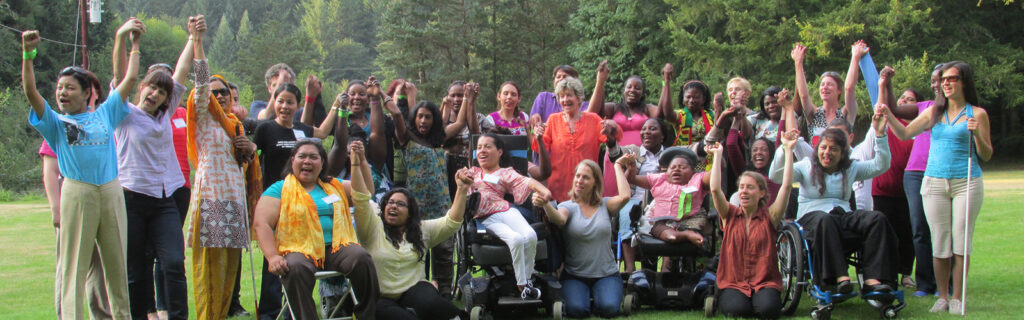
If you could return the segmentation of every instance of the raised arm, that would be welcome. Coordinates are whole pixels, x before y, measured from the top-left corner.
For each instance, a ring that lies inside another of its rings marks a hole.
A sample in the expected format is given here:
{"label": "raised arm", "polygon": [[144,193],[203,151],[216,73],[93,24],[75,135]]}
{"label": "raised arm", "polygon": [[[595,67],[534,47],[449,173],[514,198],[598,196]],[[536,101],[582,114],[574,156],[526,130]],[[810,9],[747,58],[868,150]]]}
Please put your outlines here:
{"label": "raised arm", "polygon": [[780,223],[787,209],[793,180],[793,165],[795,160],[795,156],[793,151],[796,143],[799,139],[799,132],[796,130],[791,130],[782,135],[782,149],[785,153],[785,160],[783,176],[778,193],[774,202],[769,208],[769,213],[773,225]]}
{"label": "raised arm", "polygon": [[855,123],[858,107],[856,100],[856,85],[859,80],[859,64],[864,55],[868,53],[869,48],[863,40],[861,40],[852,45],[851,52],[852,55],[845,81],[844,90],[845,103],[844,112],[849,123]]}
{"label": "raised arm", "polygon": [[[348,145],[349,136],[347,118],[338,119],[334,124],[334,140],[328,155],[328,161],[327,166],[328,174],[332,176],[339,176],[344,169],[345,160],[349,157],[347,143]],[[346,109],[345,104],[347,104],[347,95],[344,93],[338,95],[332,105],[331,112],[336,114]]]}
{"label": "raised arm", "polygon": [[[116,32],[113,46],[112,57],[112,61],[113,83],[119,83],[123,78],[126,72],[128,60],[125,50],[125,42],[128,38],[130,33],[136,28],[136,24],[140,21],[136,18],[131,16]],[[190,27],[194,23],[194,19],[190,16]]]}
{"label": "raised arm", "polygon": [[615,161],[614,168],[618,194],[607,201],[607,207],[610,214],[614,217],[630,200],[631,194],[631,190],[625,174],[626,169],[635,165],[635,158],[631,155],[622,157]]}
{"label": "raised arm", "polygon": [[174,81],[180,84],[186,83],[189,74],[192,66],[194,55],[194,38],[192,34],[201,30],[201,32],[205,32],[207,27],[203,15],[198,15],[194,17],[190,17],[187,27],[190,35],[177,61],[172,77]]}
{"label": "raised arm", "polygon": [[614,104],[609,111],[605,103],[605,95],[606,97],[605,87],[609,74],[608,60],[604,60],[599,65],[597,69],[595,86],[592,94],[587,112],[592,112],[603,118],[610,118],[614,112]]}
{"label": "raised arm", "polygon": [[455,174],[455,181],[457,185],[457,190],[451,206],[447,213],[447,217],[452,220],[460,223],[464,221],[467,200],[470,189],[470,186],[473,182],[473,180],[466,171],[466,168],[460,168]]}
{"label": "raised arm", "polygon": [[719,143],[706,145],[705,150],[708,154],[713,156],[712,166],[709,170],[709,187],[714,207],[718,212],[723,225],[731,218],[728,215],[730,205],[727,197],[722,189],[722,170],[721,166],[723,159],[723,154],[724,150]]}
{"label": "raised arm", "polygon": [[445,137],[445,141],[458,135],[467,124],[468,118],[468,114],[471,110],[467,107],[470,102],[467,100],[471,100],[470,95],[475,95],[475,93],[470,93],[479,89],[477,84],[471,82],[464,85],[464,99],[462,100],[462,104],[456,116],[456,121],[444,127]]}
{"label": "raised arm", "polygon": [[530,136],[536,144],[538,148],[537,151],[538,165],[528,169],[531,178],[538,181],[546,181],[550,176],[552,172],[550,157],[543,140],[544,130],[544,125],[536,122],[533,126],[534,128],[532,132],[530,132]]}
{"label": "raised arm", "polygon": [[[317,97],[322,89],[322,83],[315,77],[317,76],[311,74],[307,78],[305,84],[305,91],[306,95],[303,104],[303,109],[300,115],[300,122],[309,126],[316,128],[314,117],[314,110],[313,106]],[[315,134],[316,136],[316,129]]]}
{"label": "raised arm", "polygon": [[659,101],[658,106],[660,110],[659,118],[660,118],[674,124],[678,124],[678,116],[674,110],[672,102],[672,90],[671,83],[673,79],[673,67],[670,63],[666,63],[662,70],[663,84]]}
{"label": "raised arm", "polygon": [[23,58],[22,69],[22,77],[23,91],[27,98],[31,106],[34,113],[41,119],[45,111],[45,101],[36,88],[34,73],[33,61],[40,38],[37,30],[29,30],[22,33]]}
{"label": "raised arm", "polygon": [[[315,122],[313,115],[315,107],[315,99],[319,96],[322,85],[319,80],[313,77],[315,84],[306,86],[309,88],[316,88],[312,90],[307,89],[307,93],[314,92],[313,99],[311,99],[307,96],[304,103],[304,107],[302,117],[304,124],[308,113],[310,122],[311,123],[306,125],[314,126]],[[314,127],[314,136],[321,139],[326,138],[334,128],[334,125],[338,117],[338,108],[332,104],[332,108],[328,110],[325,120],[318,126]]]}
{"label": "raised arm", "polygon": [[477,117],[476,100],[479,94],[479,83],[471,83],[474,85],[465,87],[465,97],[463,100],[463,109],[465,109],[466,123],[469,129],[471,135],[479,135],[481,132],[480,124]]}
{"label": "raised arm", "polygon": [[791,56],[794,61],[795,65],[796,89],[798,97],[802,105],[802,112],[804,116],[804,119],[810,119],[814,112],[816,107],[812,103],[804,68],[804,60],[807,47],[797,42],[791,52]]}
{"label": "raised arm", "polygon": [[145,27],[140,20],[134,20],[135,22],[132,31],[128,34],[132,42],[131,50],[125,75],[116,88],[121,100],[127,100],[137,81],[138,77],[140,59],[139,42],[141,38],[141,34],[145,31]]}

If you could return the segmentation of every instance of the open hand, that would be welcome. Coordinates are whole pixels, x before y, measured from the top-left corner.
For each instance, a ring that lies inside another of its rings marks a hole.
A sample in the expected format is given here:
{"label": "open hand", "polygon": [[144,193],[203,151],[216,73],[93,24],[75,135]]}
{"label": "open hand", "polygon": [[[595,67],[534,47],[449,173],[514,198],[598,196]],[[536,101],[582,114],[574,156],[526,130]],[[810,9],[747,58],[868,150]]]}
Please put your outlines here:
{"label": "open hand", "polygon": [[30,30],[22,32],[22,43],[24,52],[30,52],[36,49],[40,41],[40,37],[37,30]]}

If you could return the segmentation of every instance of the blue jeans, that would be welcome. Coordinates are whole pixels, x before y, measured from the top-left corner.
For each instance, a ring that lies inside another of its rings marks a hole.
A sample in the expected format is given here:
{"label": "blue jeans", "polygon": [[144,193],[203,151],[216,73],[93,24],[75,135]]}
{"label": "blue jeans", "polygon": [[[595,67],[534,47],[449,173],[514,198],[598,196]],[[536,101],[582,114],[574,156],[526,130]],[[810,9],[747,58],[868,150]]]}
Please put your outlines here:
{"label": "blue jeans", "polygon": [[[569,317],[580,318],[589,317],[592,312],[595,316],[610,318],[618,315],[623,297],[623,283],[618,273],[601,278],[587,278],[575,276],[566,271],[562,273],[561,281],[563,298],[565,302],[566,313]],[[593,309],[591,305],[591,298],[593,298]]]}
{"label": "blue jeans", "polygon": [[903,179],[905,192],[907,198],[912,229],[914,249],[916,261],[915,272],[915,279],[918,290],[930,293],[936,292],[937,287],[933,269],[931,240],[929,227],[924,212],[921,193],[920,192],[923,180],[924,172],[920,171],[905,171]]}

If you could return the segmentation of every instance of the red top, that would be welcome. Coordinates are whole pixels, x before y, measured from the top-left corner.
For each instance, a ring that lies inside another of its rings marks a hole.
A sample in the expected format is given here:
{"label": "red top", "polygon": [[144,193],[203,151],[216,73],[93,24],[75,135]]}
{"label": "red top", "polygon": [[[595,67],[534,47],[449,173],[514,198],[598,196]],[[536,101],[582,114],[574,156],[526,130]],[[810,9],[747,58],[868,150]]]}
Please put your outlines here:
{"label": "red top", "polygon": [[726,223],[722,225],[723,234],[723,240],[717,274],[717,284],[719,289],[736,289],[750,297],[755,292],[765,288],[773,288],[781,291],[782,277],[778,269],[778,262],[775,242],[777,233],[776,227],[770,219],[767,207],[761,207],[750,220],[749,233],[746,229],[746,219],[742,217],[742,208],[730,204],[728,213],[724,216]]}
{"label": "red top", "polygon": [[184,187],[190,188],[190,169],[187,152],[187,143],[186,116],[187,112],[186,108],[176,108],[171,118],[173,142],[178,162],[185,181]]}
{"label": "red top", "polygon": [[[903,179],[904,173],[911,154],[915,139],[901,140],[889,128],[888,131],[888,140],[891,157],[891,164],[890,169],[878,176],[872,179],[872,195],[877,196],[881,196],[902,198],[906,197],[904,192]],[[898,120],[905,125],[909,122],[903,120]]]}
{"label": "red top", "polygon": [[[552,173],[548,180],[548,187],[555,199],[560,202],[570,200],[569,193],[576,167],[582,160],[587,159],[598,161],[601,144],[605,142],[607,138],[602,134],[602,119],[595,113],[581,111],[581,118],[576,124],[574,130],[570,129],[561,112],[553,114],[548,118],[543,138],[546,147],[550,153]],[[622,134],[620,130],[616,134],[618,140],[621,140]],[[535,142],[532,149],[537,150]]]}

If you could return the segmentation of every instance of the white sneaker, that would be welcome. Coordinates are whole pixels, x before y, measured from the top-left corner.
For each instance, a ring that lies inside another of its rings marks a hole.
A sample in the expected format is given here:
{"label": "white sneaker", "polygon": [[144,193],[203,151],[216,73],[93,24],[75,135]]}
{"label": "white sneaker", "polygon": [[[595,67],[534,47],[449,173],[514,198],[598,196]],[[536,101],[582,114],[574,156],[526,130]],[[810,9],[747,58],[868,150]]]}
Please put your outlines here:
{"label": "white sneaker", "polygon": [[961,300],[955,299],[953,299],[949,301],[948,308],[949,313],[955,315],[961,315],[963,309],[962,308],[962,304]]}
{"label": "white sneaker", "polygon": [[931,309],[930,308],[930,312],[934,313],[943,312],[947,312],[949,309],[949,301],[945,299],[941,298],[939,298],[933,305]]}
{"label": "white sneaker", "polygon": [[533,287],[532,284],[528,284],[523,290],[520,297],[524,300],[535,300],[540,299],[541,295],[540,289]]}

